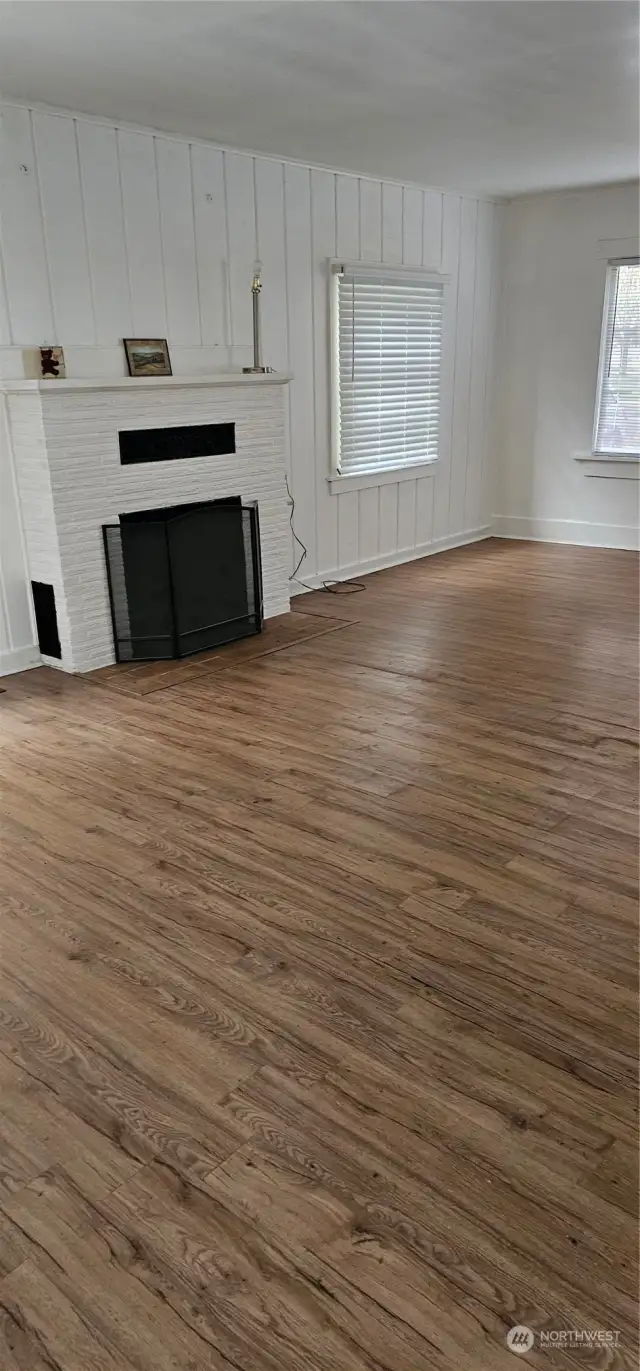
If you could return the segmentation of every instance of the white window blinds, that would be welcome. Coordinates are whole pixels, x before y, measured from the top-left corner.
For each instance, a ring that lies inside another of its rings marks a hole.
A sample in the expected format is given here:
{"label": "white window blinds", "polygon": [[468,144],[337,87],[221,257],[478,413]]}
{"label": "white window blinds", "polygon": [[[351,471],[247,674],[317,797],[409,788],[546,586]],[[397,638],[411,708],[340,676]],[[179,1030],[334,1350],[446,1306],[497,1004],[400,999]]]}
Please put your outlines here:
{"label": "white window blinds", "polygon": [[337,467],[341,475],[355,475],[426,462],[438,456],[444,282],[440,277],[346,266],[336,271],[334,302],[337,306],[335,387]]}
{"label": "white window blinds", "polygon": [[611,264],[608,272],[600,358],[599,389],[596,417],[594,447],[596,452],[628,454],[640,454],[640,263],[635,261]]}

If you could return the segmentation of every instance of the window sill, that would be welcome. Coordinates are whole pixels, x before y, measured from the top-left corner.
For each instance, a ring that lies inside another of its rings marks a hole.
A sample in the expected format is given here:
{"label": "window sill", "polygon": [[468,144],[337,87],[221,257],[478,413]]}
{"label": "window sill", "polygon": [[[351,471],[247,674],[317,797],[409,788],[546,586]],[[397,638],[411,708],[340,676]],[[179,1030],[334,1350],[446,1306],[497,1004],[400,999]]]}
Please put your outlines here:
{"label": "window sill", "polygon": [[332,495],[411,480],[432,475],[439,464],[438,458],[424,463],[353,475],[346,475],[334,474],[328,477],[329,490]]}
{"label": "window sill", "polygon": [[584,466],[584,474],[589,477],[640,480],[640,454],[614,454],[590,453],[575,453],[574,459]]}

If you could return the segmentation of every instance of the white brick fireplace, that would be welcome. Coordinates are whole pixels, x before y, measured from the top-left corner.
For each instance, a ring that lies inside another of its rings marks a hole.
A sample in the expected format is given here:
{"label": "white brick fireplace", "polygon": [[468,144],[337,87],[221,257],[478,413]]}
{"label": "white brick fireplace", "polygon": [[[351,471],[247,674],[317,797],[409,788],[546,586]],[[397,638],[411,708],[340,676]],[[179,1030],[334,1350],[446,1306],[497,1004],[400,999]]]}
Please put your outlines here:
{"label": "white brick fireplace", "polygon": [[[285,478],[285,386],[288,378],[281,375],[247,376],[222,374],[217,376],[98,380],[7,381],[5,387],[31,579],[54,587],[62,661],[45,660],[70,672],[85,672],[113,662],[115,657],[101,526],[135,510],[236,495],[259,502],[265,618],[288,611],[290,543]],[[235,422],[236,452],[231,454],[121,465],[118,435],[124,430]]]}

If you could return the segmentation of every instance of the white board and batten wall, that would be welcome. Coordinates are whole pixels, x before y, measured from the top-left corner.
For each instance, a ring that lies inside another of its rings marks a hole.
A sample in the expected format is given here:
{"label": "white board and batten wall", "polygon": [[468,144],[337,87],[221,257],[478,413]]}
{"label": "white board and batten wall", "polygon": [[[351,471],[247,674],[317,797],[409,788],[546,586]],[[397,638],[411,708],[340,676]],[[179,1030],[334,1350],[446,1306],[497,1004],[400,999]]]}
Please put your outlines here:
{"label": "white board and batten wall", "polygon": [[[123,336],[167,336],[175,373],[240,367],[251,360],[250,277],[256,256],[262,261],[264,362],[294,375],[289,391],[287,470],[295,504],[294,527],[308,550],[299,576],[313,586],[323,578],[354,575],[476,537],[488,528],[490,508],[489,447],[501,207],[489,200],[372,180],[218,148],[214,145],[111,125],[106,122],[7,103],[0,105],[0,375],[21,375],[22,349],[53,343],[65,349],[68,376],[124,375]],[[453,323],[446,365],[446,406],[441,459],[431,475],[332,495],[329,490],[330,453],[328,260],[339,257],[442,270],[449,275]],[[7,432],[0,439],[2,502],[0,669],[18,669],[34,658],[32,613]]]}

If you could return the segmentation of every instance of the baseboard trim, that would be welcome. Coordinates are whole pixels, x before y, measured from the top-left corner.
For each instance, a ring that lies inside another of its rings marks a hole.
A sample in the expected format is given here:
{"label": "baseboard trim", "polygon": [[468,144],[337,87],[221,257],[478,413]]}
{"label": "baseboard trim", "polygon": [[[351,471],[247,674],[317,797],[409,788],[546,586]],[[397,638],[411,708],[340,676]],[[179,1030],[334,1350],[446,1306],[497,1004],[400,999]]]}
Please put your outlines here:
{"label": "baseboard trim", "polygon": [[291,580],[291,591],[294,595],[309,590],[321,589],[324,582],[349,580],[381,570],[400,565],[432,555],[486,539],[492,536],[492,529],[489,525],[480,528],[466,531],[411,548],[357,562],[318,574],[306,574],[303,581]]}
{"label": "baseboard trim", "polygon": [[42,661],[37,644],[26,647],[0,652],[0,677],[20,672],[41,665]]}
{"label": "baseboard trim", "polygon": [[492,535],[501,538],[549,542],[582,546],[635,550],[640,549],[640,531],[632,525],[610,525],[568,520],[493,515],[492,521]]}

